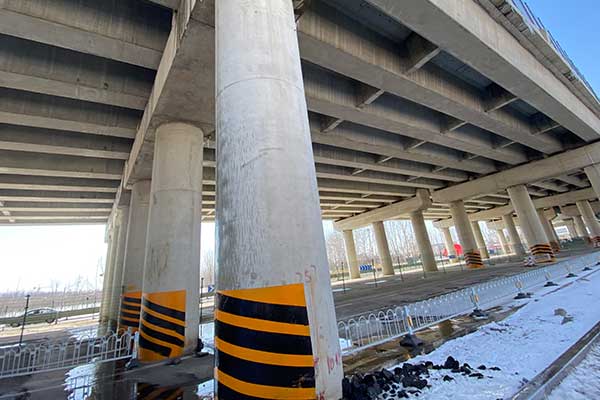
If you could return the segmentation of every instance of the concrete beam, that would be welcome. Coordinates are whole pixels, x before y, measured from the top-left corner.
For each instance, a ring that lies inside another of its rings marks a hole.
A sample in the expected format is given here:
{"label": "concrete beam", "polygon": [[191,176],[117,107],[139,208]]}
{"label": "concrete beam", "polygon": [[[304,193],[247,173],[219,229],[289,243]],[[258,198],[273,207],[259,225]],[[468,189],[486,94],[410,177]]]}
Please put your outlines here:
{"label": "concrete beam", "polygon": [[448,203],[452,201],[471,198],[480,194],[497,192],[502,191],[511,186],[544,180],[553,177],[570,173],[600,162],[600,143],[594,143],[553,156],[509,169],[434,192],[433,196],[434,202]]}
{"label": "concrete beam", "polygon": [[412,198],[377,209],[352,217],[336,222],[334,225],[336,229],[341,231],[355,229],[368,225],[373,222],[394,219],[414,211],[425,210],[431,205],[429,193],[427,190],[419,189]]}
{"label": "concrete beam", "polygon": [[338,119],[348,121],[365,126],[432,143],[452,149],[475,154],[484,157],[511,164],[516,164],[529,161],[524,151],[514,148],[496,148],[493,144],[493,137],[485,132],[480,132],[476,135],[469,135],[456,131],[451,134],[443,134],[441,123],[443,115],[430,109],[397,96],[386,94],[380,97],[377,102],[359,109],[354,105],[358,102],[355,96],[355,85],[351,80],[327,72],[305,63],[303,69],[306,97],[309,110]]}
{"label": "concrete beam", "polygon": [[411,180],[410,178],[405,176],[376,171],[359,170],[359,174],[350,169],[343,167],[321,164],[317,164],[316,169],[317,177],[351,181],[356,182],[376,183],[380,184],[407,187],[435,189],[445,186],[443,182],[435,180],[423,178]]}
{"label": "concrete beam", "polygon": [[118,181],[114,181],[99,179],[79,179],[60,177],[38,176],[12,175],[0,175],[0,189],[26,190],[47,191],[72,192],[116,193],[118,188]]}
{"label": "concrete beam", "polygon": [[517,100],[517,97],[496,84],[492,84],[486,89],[485,112],[495,111]]}
{"label": "concrete beam", "polygon": [[83,102],[69,99],[18,91],[10,89],[0,89],[0,123],[89,134],[91,135],[112,136],[132,139],[135,135],[135,128],[139,121],[140,112],[105,105]]}
{"label": "concrete beam", "polygon": [[343,200],[348,202],[361,201],[365,202],[382,203],[392,203],[398,200],[398,196],[379,195],[375,195],[371,194],[368,196],[364,196],[363,194],[359,193],[333,192],[333,191],[320,190],[319,193],[321,201],[326,200]]}
{"label": "concrete beam", "polygon": [[397,44],[382,37],[346,16],[342,12],[317,2],[304,16],[299,25],[299,41],[302,58],[310,62],[374,87],[383,88],[388,92],[438,111],[459,120],[464,124],[466,122],[511,140],[546,153],[553,153],[562,150],[561,141],[548,137],[531,136],[532,127],[529,121],[517,117],[512,113],[501,110],[485,113],[485,96],[476,89],[430,63],[413,74],[406,74],[410,67],[410,57],[407,53],[404,57],[399,53]]}
{"label": "concrete beam", "polygon": [[394,0],[366,0],[366,2],[430,40],[507,90],[530,104],[586,141],[597,140],[600,136],[600,119],[572,92],[507,30],[493,19],[478,3],[471,0],[457,0],[452,2],[433,0],[412,0],[404,1],[400,4]]}
{"label": "concrete beam", "polygon": [[322,178],[317,179],[319,191],[325,191],[345,193],[352,193],[382,195],[402,197],[409,197],[414,196],[416,189],[397,186],[381,184],[360,182],[354,182]]}
{"label": "concrete beam", "polygon": [[0,150],[0,174],[25,175],[99,179],[114,180],[120,180],[122,176],[123,166],[123,162],[119,160],[88,158],[42,154],[37,154],[22,152]]}
{"label": "concrete beam", "polygon": [[109,220],[103,219],[96,219],[90,220],[82,219],[76,218],[78,219],[62,219],[58,220],[54,219],[41,219],[29,220],[31,219],[23,220],[21,219],[4,221],[0,221],[0,225],[5,226],[12,226],[16,225],[23,226],[36,226],[59,225],[106,225]]}
{"label": "concrete beam", "polygon": [[[33,41],[131,64],[152,69],[156,69],[161,59],[161,52],[167,35],[159,33],[160,25],[149,23],[141,25],[134,22],[135,15],[119,20],[115,18],[99,23],[103,15],[108,11],[108,19],[115,10],[101,10],[95,9],[103,2],[97,2],[95,7],[78,7],[79,13],[76,19],[72,17],[74,10],[66,8],[68,3],[54,2],[49,6],[50,10],[41,7],[30,0],[5,2],[0,12],[0,33]],[[134,40],[126,41],[127,34],[135,36]],[[127,23],[137,27],[133,30],[127,29]],[[85,22],[89,20],[97,22],[92,24]],[[144,39],[145,34],[150,40]],[[137,44],[144,41],[144,45]],[[118,37],[120,32],[122,36]]]}
{"label": "concrete beam", "polygon": [[138,129],[124,176],[124,182],[127,186],[134,180],[151,178],[152,170],[154,135],[157,127],[166,121],[183,121],[198,126],[208,135],[214,132],[215,108],[215,63],[214,0],[195,1],[181,0],[182,5],[174,20],[157,73],[155,83]]}
{"label": "concrete beam", "polygon": [[335,165],[359,169],[363,169],[375,171],[434,179],[442,181],[461,182],[468,179],[468,175],[462,172],[446,170],[437,173],[433,172],[430,166],[413,162],[387,157],[387,160],[382,162],[379,156],[368,153],[313,143],[313,154],[316,163]]}
{"label": "concrete beam", "polygon": [[49,154],[121,160],[126,160],[129,154],[130,144],[129,140],[99,136],[83,135],[75,135],[68,132],[0,124],[0,150],[22,151],[23,152]]}
{"label": "concrete beam", "polygon": [[408,67],[406,70],[405,74],[408,75],[418,70],[442,51],[440,48],[421,36],[413,32],[406,40],[406,48],[408,52]]}
{"label": "concrete beam", "polygon": [[70,204],[56,203],[32,203],[24,202],[8,201],[3,203],[5,205],[0,205],[0,211],[17,212],[35,212],[39,213],[48,212],[73,213],[102,212],[110,213],[111,209],[110,205],[98,203],[99,204],[74,203]]}
{"label": "concrete beam", "polygon": [[431,168],[432,173],[439,173],[444,169],[436,170],[434,166],[441,166],[457,170],[478,173],[493,173],[496,169],[491,163],[467,160],[452,151],[445,152],[440,150],[436,152],[428,151],[424,146],[408,151],[406,147],[407,141],[403,137],[388,132],[354,124],[344,124],[333,131],[326,134],[311,128],[312,141],[315,143],[338,147],[396,158],[404,160],[422,163]]}
{"label": "concrete beam", "polygon": [[0,201],[10,202],[13,201],[39,203],[77,203],[112,204],[115,200],[115,195],[112,193],[100,193],[78,192],[45,191],[27,190],[18,190],[0,189]]}

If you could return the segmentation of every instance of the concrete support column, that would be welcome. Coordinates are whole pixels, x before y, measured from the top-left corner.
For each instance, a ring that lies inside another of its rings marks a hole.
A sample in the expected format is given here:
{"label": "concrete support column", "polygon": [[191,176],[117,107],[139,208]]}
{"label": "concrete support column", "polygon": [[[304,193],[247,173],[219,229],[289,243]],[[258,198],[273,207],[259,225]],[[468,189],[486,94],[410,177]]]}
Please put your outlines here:
{"label": "concrete support column", "polygon": [[[341,382],[343,377],[342,362],[320,208],[316,176],[293,6],[290,0],[217,0],[216,5],[216,78],[217,172],[217,288],[215,322],[216,362],[215,375],[217,396],[222,399],[255,398],[311,398],[338,399],[342,397]],[[252,354],[252,370],[229,367]],[[240,329],[251,330],[253,339],[246,340]],[[282,332],[273,340],[273,329]]]}
{"label": "concrete support column", "polygon": [[512,251],[518,256],[523,256],[526,254],[524,246],[521,240],[518,232],[516,228],[512,214],[508,214],[501,217],[507,230],[509,238]]}
{"label": "concrete support column", "polygon": [[383,274],[387,276],[394,275],[394,271],[388,242],[385,230],[384,224],[381,220],[376,222],[372,223],[376,241],[379,256],[381,260]]}
{"label": "concrete support column", "polygon": [[590,233],[589,236],[594,247],[600,247],[600,223],[596,218],[595,214],[591,206],[587,200],[576,202],[577,207],[584,221],[586,226]]}
{"label": "concrete support column", "polygon": [[585,224],[581,215],[575,215],[577,216],[573,216],[573,219],[578,236],[579,237],[585,239],[589,238],[589,235]]}
{"label": "concrete support column", "polygon": [[455,225],[463,251],[465,260],[467,267],[473,269],[478,268],[482,268],[483,264],[480,252],[477,245],[469,218],[464,206],[464,202],[461,200],[450,203],[450,211],[454,221]]}
{"label": "concrete support column", "polygon": [[410,214],[411,222],[421,257],[423,269],[428,272],[436,272],[438,269],[428,233],[422,211],[415,211]]}
{"label": "concrete support column", "polygon": [[578,233],[577,232],[574,220],[570,219],[572,220],[568,220],[564,221],[565,225],[567,228],[570,236],[572,240],[576,239],[576,238],[580,237]]}
{"label": "concrete support column", "polygon": [[536,263],[542,263],[555,261],[555,257],[541,222],[525,185],[521,185],[511,187],[507,189],[512,204],[519,219],[521,228],[524,234],[530,250],[535,259]]}
{"label": "concrete support column", "polygon": [[344,230],[343,233],[346,255],[347,262],[351,279],[355,279],[360,278],[360,274],[359,265],[357,257],[355,243],[353,235],[353,230]]}
{"label": "concrete support column", "polygon": [[116,246],[116,242],[118,237],[118,229],[112,224],[106,233],[107,251],[103,276],[103,285],[99,316],[99,334],[103,335],[107,333],[109,329],[108,327],[109,323],[108,316],[110,308],[110,299],[112,292],[113,269]]}
{"label": "concrete support column", "polygon": [[488,259],[490,258],[488,250],[486,245],[485,240],[481,231],[481,228],[478,221],[472,221],[471,223],[473,231],[477,246],[478,246],[482,259]]}
{"label": "concrete support column", "polygon": [[197,347],[199,322],[200,239],[202,196],[203,133],[201,129],[185,123],[164,123],[156,131],[146,245],[140,328],[140,360],[147,362],[178,357],[191,352]]}
{"label": "concrete support column", "polygon": [[552,226],[545,213],[544,209],[538,209],[537,212],[544,231],[548,240],[549,244],[551,245],[552,249],[555,254],[560,251],[560,245],[553,227]]}
{"label": "concrete support column", "polygon": [[495,231],[497,235],[501,244],[502,249],[504,254],[510,254],[511,251],[510,246],[505,235],[503,229],[499,229]]}
{"label": "concrete support column", "polygon": [[118,227],[118,237],[115,243],[116,247],[113,263],[113,272],[110,299],[110,308],[108,312],[108,327],[109,331],[116,331],[118,326],[118,319],[121,302],[121,298],[123,287],[123,269],[127,236],[127,231],[129,216],[129,206],[121,206],[116,209],[115,223]]}
{"label": "concrete support column", "polygon": [[149,180],[143,180],[134,183],[132,187],[131,198],[129,210],[129,217],[122,285],[123,289],[119,322],[119,329],[125,330],[130,328],[134,331],[138,330],[140,317],[145,254],[151,184]]}
{"label": "concrete support column", "polygon": [[451,262],[458,262],[458,259],[456,251],[452,237],[449,227],[443,227],[445,228],[441,228],[443,234],[445,246],[445,247],[446,248],[449,258],[452,254],[454,257]]}
{"label": "concrete support column", "polygon": [[596,164],[584,168],[584,171],[594,190],[596,196],[600,198],[600,164]]}

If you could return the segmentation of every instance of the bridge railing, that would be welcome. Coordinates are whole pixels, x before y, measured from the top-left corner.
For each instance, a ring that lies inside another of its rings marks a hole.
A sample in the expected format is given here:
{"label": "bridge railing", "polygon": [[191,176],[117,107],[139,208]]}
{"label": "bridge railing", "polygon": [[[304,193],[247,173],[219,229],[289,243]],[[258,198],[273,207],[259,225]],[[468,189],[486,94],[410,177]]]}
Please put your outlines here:
{"label": "bridge railing", "polygon": [[32,343],[22,346],[7,346],[0,348],[0,378],[12,377],[73,367],[95,361],[110,361],[131,358],[137,338],[137,334],[127,331],[120,333],[110,333],[101,337],[93,335],[82,335],[59,341],[47,341]]}
{"label": "bridge railing", "polygon": [[596,265],[599,260],[598,253],[594,253],[523,273],[479,284],[454,292],[415,303],[375,311],[338,322],[338,329],[343,355],[352,354],[363,350],[429,327],[458,316],[468,314],[498,305],[517,295],[535,287],[541,286],[553,280],[561,279],[570,274]]}

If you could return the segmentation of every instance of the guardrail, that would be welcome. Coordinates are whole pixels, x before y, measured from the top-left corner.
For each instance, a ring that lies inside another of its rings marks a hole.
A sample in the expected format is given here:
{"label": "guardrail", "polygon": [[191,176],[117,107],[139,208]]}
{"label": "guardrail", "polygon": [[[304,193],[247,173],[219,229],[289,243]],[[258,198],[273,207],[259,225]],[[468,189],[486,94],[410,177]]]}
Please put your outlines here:
{"label": "guardrail", "polygon": [[109,361],[130,358],[133,353],[138,334],[128,331],[121,333],[112,333],[98,338],[93,335],[75,337],[60,341],[54,341],[30,344],[29,345],[0,348],[0,378],[12,377],[67,368],[95,361]]}
{"label": "guardrail", "polygon": [[546,284],[555,280],[597,264],[599,260],[598,252],[557,263],[543,268],[539,268],[523,273],[479,284],[454,292],[411,304],[369,313],[343,321],[338,322],[338,331],[343,354],[347,355],[352,354],[426,328],[457,316],[481,311],[482,308],[498,305],[509,298],[521,294],[527,289]]}

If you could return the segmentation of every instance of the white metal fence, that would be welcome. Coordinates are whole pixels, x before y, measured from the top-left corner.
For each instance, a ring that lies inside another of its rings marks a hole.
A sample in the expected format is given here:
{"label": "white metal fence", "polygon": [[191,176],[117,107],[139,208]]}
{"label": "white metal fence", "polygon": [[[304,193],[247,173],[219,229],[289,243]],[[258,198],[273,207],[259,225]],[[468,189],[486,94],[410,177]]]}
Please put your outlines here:
{"label": "white metal fence", "polygon": [[496,279],[454,292],[415,303],[360,315],[345,321],[338,322],[338,330],[343,353],[350,354],[372,347],[428,327],[457,316],[467,314],[485,307],[492,307],[527,290],[565,277],[572,272],[577,272],[596,265],[599,260],[599,253],[593,253],[545,267],[508,277]]}
{"label": "white metal fence", "polygon": [[72,367],[94,361],[108,361],[128,358],[132,356],[138,335],[127,331],[123,333],[113,333],[100,337],[94,335],[73,337],[62,341],[45,341],[37,343],[32,343],[22,346],[12,346],[0,348],[0,378],[11,377]]}

